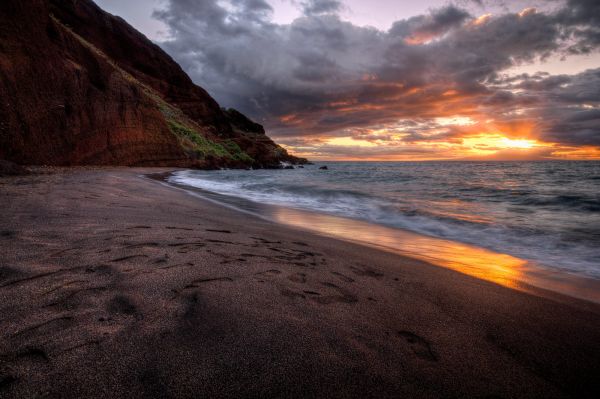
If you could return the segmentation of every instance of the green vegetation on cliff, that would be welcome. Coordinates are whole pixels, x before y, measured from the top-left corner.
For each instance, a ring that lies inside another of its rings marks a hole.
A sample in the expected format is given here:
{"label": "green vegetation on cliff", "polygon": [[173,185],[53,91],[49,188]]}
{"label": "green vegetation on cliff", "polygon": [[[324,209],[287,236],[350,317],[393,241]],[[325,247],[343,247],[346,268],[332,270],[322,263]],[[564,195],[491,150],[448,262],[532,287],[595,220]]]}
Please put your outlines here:
{"label": "green vegetation on cliff", "polygon": [[211,156],[221,158],[230,156],[230,154],[226,151],[224,147],[219,144],[209,140],[201,135],[193,129],[181,123],[171,119],[172,120],[167,120],[168,126],[173,133],[180,137],[186,138],[194,144],[193,148],[197,155],[203,158]]}
{"label": "green vegetation on cliff", "polygon": [[254,159],[247,154],[240,148],[238,144],[231,140],[225,140],[221,142],[215,142],[202,135],[193,128],[177,120],[167,112],[163,112],[167,121],[170,131],[179,137],[187,140],[188,142],[186,147],[190,148],[199,158],[205,159],[211,157],[251,164],[254,162]]}
{"label": "green vegetation on cliff", "polygon": [[167,103],[157,91],[145,84],[123,69],[102,51],[69,28],[52,15],[52,20],[61,26],[83,45],[108,62],[123,79],[139,88],[144,95],[155,103],[162,114],[170,131],[179,138],[182,146],[194,155],[197,159],[204,160],[212,158],[227,161],[251,165],[256,161],[242,150],[237,143],[230,139],[215,142],[198,131],[196,124],[192,121],[177,107]]}

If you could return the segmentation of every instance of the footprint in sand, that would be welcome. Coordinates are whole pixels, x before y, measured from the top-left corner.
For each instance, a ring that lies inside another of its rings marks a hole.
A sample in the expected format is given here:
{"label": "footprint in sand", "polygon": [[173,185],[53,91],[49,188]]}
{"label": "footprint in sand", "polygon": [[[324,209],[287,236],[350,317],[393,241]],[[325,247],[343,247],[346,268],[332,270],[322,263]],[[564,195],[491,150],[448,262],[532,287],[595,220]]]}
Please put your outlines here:
{"label": "footprint in sand", "polygon": [[207,239],[206,242],[214,243],[219,244],[226,244],[235,245],[239,245],[240,243],[233,242],[231,241],[221,240],[211,239]]}
{"label": "footprint in sand", "polygon": [[375,278],[381,278],[384,274],[374,269],[367,266],[356,267],[354,266],[350,266],[350,271],[351,269],[354,274],[361,276]]}
{"label": "footprint in sand", "polygon": [[152,247],[156,247],[160,246],[160,244],[156,242],[142,242],[140,243],[136,243],[123,246],[123,248],[130,249],[137,248]]}
{"label": "footprint in sand", "polygon": [[296,292],[288,289],[284,289],[280,291],[283,296],[294,298],[299,298],[306,299],[308,294],[308,299],[318,303],[326,305],[336,303],[353,303],[358,302],[358,298],[332,283],[323,282],[323,285],[330,288],[333,288],[338,293],[334,295],[325,295],[320,292],[309,290],[303,290],[303,293]]}
{"label": "footprint in sand", "polygon": [[15,356],[18,360],[26,360],[35,361],[48,362],[49,358],[46,352],[42,349],[35,347],[28,347],[16,353]]}
{"label": "footprint in sand", "polygon": [[234,280],[233,278],[229,277],[216,277],[214,278],[209,278],[197,279],[191,282],[191,283],[184,287],[184,289],[197,288],[198,288],[198,284],[213,282],[233,282]]}
{"label": "footprint in sand", "polygon": [[332,296],[321,296],[313,298],[312,299],[316,302],[320,304],[324,304],[326,305],[334,303],[346,303],[348,304],[358,302],[357,298],[353,296],[349,295],[334,295]]}
{"label": "footprint in sand", "polygon": [[135,254],[137,255],[132,255],[118,258],[112,259],[111,262],[120,262],[127,261],[133,259],[142,257],[146,258],[149,256],[142,254]]}
{"label": "footprint in sand", "polygon": [[122,314],[126,315],[131,316],[135,315],[136,317],[141,316],[138,312],[137,308],[134,304],[127,296],[117,295],[109,302],[108,307],[108,311],[112,314]]}
{"label": "footprint in sand", "polygon": [[102,264],[95,266],[91,266],[85,269],[85,273],[96,273],[102,275],[111,275],[117,273],[117,272],[114,268],[109,265],[103,264]]}
{"label": "footprint in sand", "polygon": [[345,303],[349,304],[358,302],[358,299],[354,296],[350,294],[344,292],[340,292],[340,295],[331,295],[315,297],[311,299],[320,304],[324,304],[326,305],[336,303]]}
{"label": "footprint in sand", "polygon": [[320,296],[321,294],[318,292],[307,290],[302,291],[307,294],[312,295]]}
{"label": "footprint in sand", "polygon": [[291,281],[299,283],[306,283],[307,279],[306,278],[306,274],[304,273],[295,273],[287,277]]}
{"label": "footprint in sand", "polygon": [[281,295],[291,298],[300,298],[305,299],[306,297],[306,296],[300,293],[287,289],[281,289],[280,291]]}
{"label": "footprint in sand", "polygon": [[425,360],[432,361],[438,361],[439,358],[436,352],[432,349],[431,344],[427,340],[420,336],[408,331],[399,331],[398,334],[401,337],[407,342],[415,355],[420,358]]}
{"label": "footprint in sand", "polygon": [[355,280],[341,273],[336,272],[332,272],[330,273],[336,276],[341,280],[345,282],[350,283],[354,282]]}
{"label": "footprint in sand", "polygon": [[271,269],[263,272],[259,272],[254,274],[256,276],[264,277],[263,276],[269,277],[273,277],[277,276],[282,273],[280,270],[275,269]]}
{"label": "footprint in sand", "polygon": [[229,230],[224,230],[210,229],[206,229],[206,231],[210,232],[221,233],[230,234],[233,233]]}
{"label": "footprint in sand", "polygon": [[266,244],[282,244],[282,242],[280,241],[270,241],[266,239],[258,237],[249,237],[255,240],[255,243]]}

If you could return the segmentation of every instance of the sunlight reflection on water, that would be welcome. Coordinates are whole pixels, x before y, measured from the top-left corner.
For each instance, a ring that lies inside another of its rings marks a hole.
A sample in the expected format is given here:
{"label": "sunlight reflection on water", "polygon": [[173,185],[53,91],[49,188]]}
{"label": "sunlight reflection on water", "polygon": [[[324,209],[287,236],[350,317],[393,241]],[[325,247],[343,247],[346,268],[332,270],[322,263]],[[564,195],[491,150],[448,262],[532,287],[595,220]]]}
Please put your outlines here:
{"label": "sunlight reflection on water", "polygon": [[269,216],[277,222],[308,230],[329,236],[363,244],[428,262],[435,265],[445,267],[481,279],[512,288],[529,291],[529,285],[600,303],[600,284],[596,281],[543,269],[530,262],[505,254],[495,252],[467,244],[416,234],[411,232],[339,217],[282,207],[270,207]]}
{"label": "sunlight reflection on water", "polygon": [[358,242],[372,246],[380,247],[437,265],[446,267],[483,279],[514,288],[522,278],[523,268],[527,262],[509,255],[497,253],[465,244],[416,234],[410,232],[322,214],[303,212],[287,208],[277,207],[273,215],[276,221],[282,223],[320,232],[332,236]]}
{"label": "sunlight reflection on water", "polygon": [[237,197],[228,196],[171,182],[171,186],[178,187],[189,193],[230,208],[268,220],[291,226],[319,234],[376,248],[426,262],[507,287],[533,293],[535,287],[598,303],[600,303],[600,280],[582,277],[559,270],[553,270],[514,256],[455,241],[432,237],[405,230],[342,217],[274,205],[267,205]]}

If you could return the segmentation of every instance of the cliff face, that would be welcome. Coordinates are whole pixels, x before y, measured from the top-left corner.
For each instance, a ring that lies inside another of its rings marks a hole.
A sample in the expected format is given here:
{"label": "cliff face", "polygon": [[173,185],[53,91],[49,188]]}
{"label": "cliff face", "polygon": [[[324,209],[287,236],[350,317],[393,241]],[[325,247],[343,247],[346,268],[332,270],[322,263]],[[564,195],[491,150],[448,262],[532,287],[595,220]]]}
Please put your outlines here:
{"label": "cliff face", "polygon": [[0,4],[0,158],[24,164],[75,165],[87,164],[104,165],[164,165],[198,167],[234,166],[275,167],[282,161],[295,162],[304,161],[290,155],[266,136],[263,128],[235,110],[222,110],[206,91],[195,85],[171,57],[121,19],[104,12],[90,0],[3,0]]}

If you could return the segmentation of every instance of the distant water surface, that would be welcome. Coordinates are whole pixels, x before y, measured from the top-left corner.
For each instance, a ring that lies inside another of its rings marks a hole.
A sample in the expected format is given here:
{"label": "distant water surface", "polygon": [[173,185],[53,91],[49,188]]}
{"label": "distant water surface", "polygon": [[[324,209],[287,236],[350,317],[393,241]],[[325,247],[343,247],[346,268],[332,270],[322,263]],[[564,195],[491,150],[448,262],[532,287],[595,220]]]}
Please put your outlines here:
{"label": "distant water surface", "polygon": [[[413,163],[329,162],[292,170],[261,170],[181,171],[171,176],[170,181],[227,196],[241,198],[263,204],[270,204],[350,218],[448,240],[470,244],[527,260],[552,270],[568,272],[583,277],[600,279],[600,162],[580,162],[550,161],[546,162],[417,162]],[[330,170],[318,170],[319,165],[327,165]]]}

